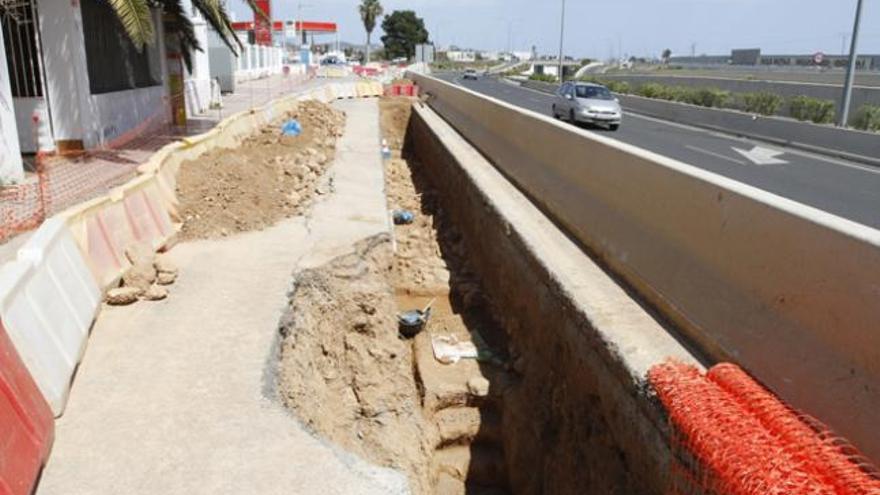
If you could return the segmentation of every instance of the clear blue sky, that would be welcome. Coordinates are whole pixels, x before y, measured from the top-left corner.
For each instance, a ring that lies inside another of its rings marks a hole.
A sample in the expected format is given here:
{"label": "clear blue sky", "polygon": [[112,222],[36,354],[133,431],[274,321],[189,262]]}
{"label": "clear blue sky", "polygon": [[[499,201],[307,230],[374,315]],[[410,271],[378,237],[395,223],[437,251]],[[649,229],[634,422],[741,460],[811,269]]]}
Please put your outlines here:
{"label": "clear blue sky", "polygon": [[[617,53],[620,44],[625,54],[640,56],[658,55],[667,46],[677,55],[690,54],[694,42],[698,54],[726,54],[733,48],[761,47],[765,53],[810,53],[821,51],[831,54],[840,54],[842,35],[851,33],[856,0],[567,0],[566,55],[606,58]],[[557,52],[561,0],[383,0],[386,14],[396,9],[413,9],[424,19],[434,40],[445,46],[450,44],[481,49],[507,49],[508,31],[510,25],[514,50],[527,50],[533,43],[541,53],[551,54]],[[363,43],[365,35],[356,10],[358,0],[304,0],[303,17],[307,20],[334,21],[340,24],[342,41]],[[880,0],[865,0],[859,52],[880,53]],[[297,0],[274,0],[272,17],[293,20],[296,16]],[[241,0],[231,0],[232,9],[239,20],[251,19]],[[373,38],[378,42],[382,30],[378,27]]]}

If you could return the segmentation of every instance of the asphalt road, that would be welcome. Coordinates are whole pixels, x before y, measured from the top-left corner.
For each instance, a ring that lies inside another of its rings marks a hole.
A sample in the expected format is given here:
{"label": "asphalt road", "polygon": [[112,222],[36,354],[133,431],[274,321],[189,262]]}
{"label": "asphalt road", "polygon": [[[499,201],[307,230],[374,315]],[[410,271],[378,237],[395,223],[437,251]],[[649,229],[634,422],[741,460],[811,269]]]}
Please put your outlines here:
{"label": "asphalt road", "polygon": [[[621,141],[698,167],[874,228],[880,228],[880,168],[741,138],[628,113],[617,133],[597,128],[592,131]],[[520,107],[551,116],[552,96],[492,78],[463,81],[456,75],[448,74],[439,77],[478,92]],[[751,151],[757,146],[782,153],[774,157],[785,163],[758,165],[736,150]]]}

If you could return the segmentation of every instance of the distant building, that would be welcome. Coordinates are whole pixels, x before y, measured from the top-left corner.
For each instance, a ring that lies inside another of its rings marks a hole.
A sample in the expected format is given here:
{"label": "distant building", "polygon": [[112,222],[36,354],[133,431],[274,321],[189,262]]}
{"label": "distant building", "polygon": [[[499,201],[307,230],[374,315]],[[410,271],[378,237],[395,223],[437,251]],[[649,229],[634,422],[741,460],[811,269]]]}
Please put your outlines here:
{"label": "distant building", "polygon": [[[814,54],[792,54],[770,55],[762,54],[761,49],[737,49],[732,51],[730,55],[708,55],[671,57],[669,63],[673,65],[693,67],[731,66],[754,67],[805,67],[828,68],[844,68],[849,64],[849,55],[831,55],[823,54],[818,57]],[[880,71],[880,55],[866,55],[858,55],[857,66],[858,70],[867,70]]]}
{"label": "distant building", "polygon": [[[559,77],[559,64],[557,60],[541,60],[532,63],[528,70],[527,70],[522,74],[526,76],[539,75],[546,75],[555,77]],[[581,63],[576,61],[566,60],[563,64],[565,77],[572,77],[581,66]]]}
{"label": "distant building", "polygon": [[475,62],[477,59],[477,53],[472,50],[450,50],[445,52],[446,59],[453,62]]}

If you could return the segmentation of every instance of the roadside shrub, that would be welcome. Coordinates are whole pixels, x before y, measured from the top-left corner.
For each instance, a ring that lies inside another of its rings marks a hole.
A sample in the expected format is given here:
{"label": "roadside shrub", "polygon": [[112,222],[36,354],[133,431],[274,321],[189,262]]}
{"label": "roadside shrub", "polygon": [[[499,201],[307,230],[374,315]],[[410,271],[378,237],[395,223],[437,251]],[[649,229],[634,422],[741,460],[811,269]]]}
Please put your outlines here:
{"label": "roadside shrub", "polygon": [[544,82],[553,83],[557,82],[557,77],[552,75],[544,74],[532,74],[529,78],[530,80]]}
{"label": "roadside shrub", "polygon": [[880,106],[865,105],[860,108],[855,119],[854,125],[857,129],[875,132],[880,132]]}
{"label": "roadside shrub", "polygon": [[666,98],[661,98],[661,94],[664,94],[666,89],[663,85],[656,83],[647,83],[642,85],[637,89],[636,94],[643,97],[650,98],[659,98],[664,99]]}
{"label": "roadside shrub", "polygon": [[810,121],[820,124],[833,123],[836,114],[835,107],[835,102],[832,100],[823,100],[802,95],[794,97],[790,100],[790,115],[794,118],[803,121]]}
{"label": "roadside shrub", "polygon": [[784,104],[784,98],[777,94],[766,92],[755,92],[753,93],[747,93],[743,94],[744,109],[748,112],[768,116],[776,114]]}
{"label": "roadside shrub", "polygon": [[624,81],[608,81],[604,84],[611,92],[615,93],[624,94],[628,94],[631,92],[631,88],[630,84]]}
{"label": "roadside shrub", "polygon": [[683,90],[679,97],[682,102],[705,107],[714,108],[722,108],[728,105],[731,99],[731,93],[715,88],[682,88]]}

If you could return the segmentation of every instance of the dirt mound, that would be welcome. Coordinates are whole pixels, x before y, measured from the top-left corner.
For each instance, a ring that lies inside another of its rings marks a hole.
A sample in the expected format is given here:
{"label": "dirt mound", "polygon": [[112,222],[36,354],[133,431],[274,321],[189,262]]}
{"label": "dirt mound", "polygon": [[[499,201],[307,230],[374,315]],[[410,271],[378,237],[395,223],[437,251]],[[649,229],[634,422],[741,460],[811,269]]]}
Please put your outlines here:
{"label": "dirt mound", "polygon": [[[182,164],[178,178],[177,194],[181,204],[181,213],[184,223],[180,234],[182,239],[222,237],[240,232],[264,229],[283,218],[302,213],[317,193],[319,178],[332,163],[335,156],[336,139],[341,136],[344,125],[345,114],[319,102],[309,101],[303,103],[279,122],[266,127],[235,149],[213,151],[195,160]],[[282,136],[279,125],[289,118],[295,118],[302,124],[303,132],[299,137]]]}
{"label": "dirt mound", "polygon": [[412,371],[412,348],[398,337],[394,296],[386,278],[391,262],[391,243],[385,235],[359,243],[354,254],[337,259],[321,269],[305,271],[297,275],[289,309],[281,323],[282,344],[279,383],[282,400],[315,432],[350,451],[381,465],[400,469],[409,474],[414,493],[428,493],[425,483],[429,466],[429,450],[432,441],[422,416],[418,390]]}

